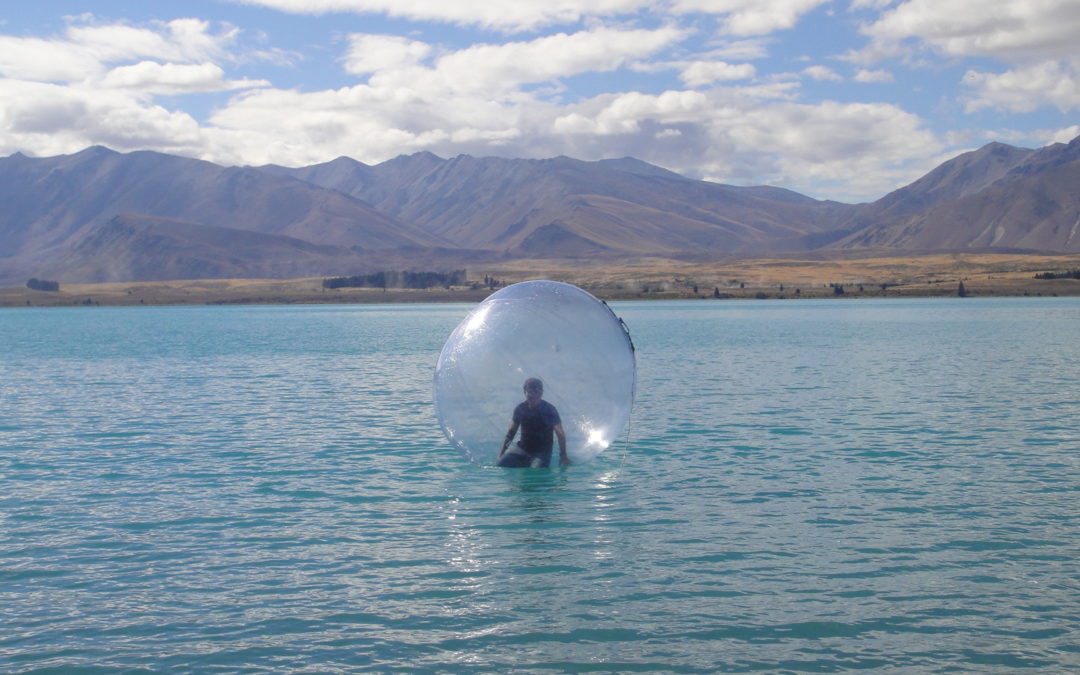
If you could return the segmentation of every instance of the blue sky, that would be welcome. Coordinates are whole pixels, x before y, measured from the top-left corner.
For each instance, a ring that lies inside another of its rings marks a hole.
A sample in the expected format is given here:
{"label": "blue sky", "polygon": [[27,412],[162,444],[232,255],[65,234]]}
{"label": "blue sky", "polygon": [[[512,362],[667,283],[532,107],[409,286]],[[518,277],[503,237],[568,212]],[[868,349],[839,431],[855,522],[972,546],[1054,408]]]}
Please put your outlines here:
{"label": "blue sky", "polygon": [[151,149],[233,165],[308,165],[345,155],[370,164],[424,150],[438,154],[540,158],[563,155],[589,160],[630,155],[696,178],[741,185],[772,184],[822,199],[870,201],[914,180],[946,159],[994,140],[1034,148],[1080,136],[1080,0],[512,0],[196,0],[178,4],[125,1],[73,2],[45,1],[0,5],[0,154],[58,155],[99,144],[124,152]]}

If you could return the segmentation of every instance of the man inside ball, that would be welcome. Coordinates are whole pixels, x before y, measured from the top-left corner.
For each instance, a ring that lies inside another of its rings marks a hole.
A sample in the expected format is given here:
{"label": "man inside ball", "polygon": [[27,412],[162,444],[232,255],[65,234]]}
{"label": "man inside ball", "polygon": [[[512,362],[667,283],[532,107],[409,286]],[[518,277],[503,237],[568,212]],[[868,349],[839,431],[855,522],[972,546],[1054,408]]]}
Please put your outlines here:
{"label": "man inside ball", "polygon": [[[558,439],[560,456],[559,463],[564,466],[570,463],[566,450],[566,438],[557,409],[543,398],[544,386],[539,378],[531,377],[524,382],[523,389],[526,399],[515,407],[513,412],[512,421],[506,435],[496,463],[503,467],[546,467],[550,465],[553,448],[553,436]],[[520,429],[521,437],[517,444],[511,448],[511,444]]]}

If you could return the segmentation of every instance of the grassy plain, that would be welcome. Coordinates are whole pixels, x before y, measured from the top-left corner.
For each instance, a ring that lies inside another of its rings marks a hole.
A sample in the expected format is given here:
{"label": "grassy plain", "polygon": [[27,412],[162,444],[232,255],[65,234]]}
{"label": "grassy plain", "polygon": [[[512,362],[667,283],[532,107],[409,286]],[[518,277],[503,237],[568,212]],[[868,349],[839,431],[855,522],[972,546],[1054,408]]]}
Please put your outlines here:
{"label": "grassy plain", "polygon": [[[657,258],[608,263],[592,260],[540,260],[516,261],[467,270],[469,280],[480,282],[488,275],[505,284],[534,279],[551,279],[575,284],[606,300],[647,299],[744,299],[837,297],[836,285],[843,287],[842,297],[929,297],[957,295],[961,281],[969,296],[1080,295],[1080,279],[1036,280],[1035,273],[1080,270],[1080,255],[986,254],[936,254],[916,256],[741,259],[718,262],[687,262]],[[240,279],[62,284],[59,292],[36,291],[24,287],[0,288],[0,306],[145,305],[446,302],[479,302],[491,292],[488,288],[464,286],[447,289],[323,289],[321,277],[288,280]]]}

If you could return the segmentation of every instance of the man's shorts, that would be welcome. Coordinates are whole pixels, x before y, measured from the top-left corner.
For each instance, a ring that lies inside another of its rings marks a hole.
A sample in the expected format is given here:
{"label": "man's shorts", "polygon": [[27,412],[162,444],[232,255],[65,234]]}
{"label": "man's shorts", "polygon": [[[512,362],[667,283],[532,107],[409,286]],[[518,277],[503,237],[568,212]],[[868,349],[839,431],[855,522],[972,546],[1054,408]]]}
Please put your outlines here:
{"label": "man's shorts", "polygon": [[521,448],[520,444],[516,444],[507,450],[497,462],[497,466],[512,468],[530,468],[549,467],[552,453],[550,449],[545,452],[537,454],[532,454]]}

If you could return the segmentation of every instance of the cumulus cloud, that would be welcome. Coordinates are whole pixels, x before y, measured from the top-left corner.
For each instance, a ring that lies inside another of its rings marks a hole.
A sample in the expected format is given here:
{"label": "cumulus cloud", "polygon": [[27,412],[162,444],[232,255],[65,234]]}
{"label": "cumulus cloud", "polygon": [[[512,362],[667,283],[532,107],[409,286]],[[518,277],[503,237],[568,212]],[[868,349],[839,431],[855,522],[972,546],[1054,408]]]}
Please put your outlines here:
{"label": "cumulus cloud", "polygon": [[532,31],[546,26],[575,24],[584,20],[634,14],[643,11],[658,13],[671,12],[675,14],[703,13],[719,16],[725,33],[742,36],[755,36],[793,27],[806,13],[829,2],[829,0],[665,0],[658,2],[647,0],[520,0],[498,3],[487,0],[457,0],[450,2],[435,0],[232,0],[239,3],[262,6],[293,13],[320,14],[331,12],[349,12],[363,14],[378,14],[411,20],[436,21],[514,32]]}
{"label": "cumulus cloud", "polygon": [[829,0],[672,0],[672,10],[678,13],[693,13],[700,12],[721,15],[724,33],[742,36],[764,35],[779,30],[792,28],[802,16],[814,9],[829,2]]}
{"label": "cumulus cloud", "polygon": [[238,80],[227,80],[223,69],[213,63],[195,64],[164,64],[148,61],[144,61],[137,64],[117,67],[109,71],[97,84],[103,87],[134,90],[146,94],[160,94],[173,95],[186,93],[223,91],[264,86],[269,86],[269,82],[244,79]]}
{"label": "cumulus cloud", "polygon": [[886,70],[880,69],[871,70],[867,69],[859,69],[854,78],[855,82],[866,83],[888,83],[893,82],[895,78],[892,73]]}
{"label": "cumulus cloud", "polygon": [[82,46],[62,40],[0,36],[0,75],[14,79],[44,82],[62,82],[79,80],[105,71],[102,62]]}
{"label": "cumulus cloud", "polygon": [[712,48],[704,56],[713,59],[732,61],[730,60],[746,61],[765,58],[768,54],[768,40],[762,38],[738,39],[737,40],[723,41],[713,44]]}
{"label": "cumulus cloud", "polygon": [[[635,94],[599,98],[574,107],[575,111],[556,119],[554,130],[573,139],[578,134],[596,147],[638,147],[643,158],[692,176],[739,184],[772,183],[819,195],[853,200],[880,195],[910,181],[933,166],[926,154],[938,154],[945,148],[919,117],[887,104],[853,104],[832,102],[810,105],[781,100],[762,102],[738,88],[699,92],[669,92],[654,96]],[[675,129],[681,133],[668,136],[657,132],[662,129]],[[597,138],[607,138],[609,142],[597,144]]]}
{"label": "cumulus cloud", "polygon": [[632,59],[646,57],[678,41],[684,33],[673,26],[655,30],[625,30],[602,28],[570,34],[561,33],[543,37],[527,42],[515,42],[498,45],[475,45],[442,57],[437,61],[436,70],[455,90],[491,91],[516,87],[522,84],[549,81],[582,73],[612,71]]}
{"label": "cumulus cloud", "polygon": [[330,12],[350,12],[366,14],[383,14],[392,17],[416,20],[436,21],[514,31],[528,31],[542,26],[575,23],[588,16],[608,16],[623,13],[633,13],[650,4],[645,0],[515,0],[511,2],[491,2],[487,0],[456,0],[452,1],[428,0],[233,0],[243,4],[258,5],[292,13],[319,14]]}
{"label": "cumulus cloud", "polygon": [[996,141],[1019,145],[1026,147],[1040,147],[1056,143],[1067,143],[1080,136],[1080,125],[1070,125],[1062,128],[1048,129],[985,129],[973,134],[970,130],[966,133],[962,143],[970,143],[973,136],[977,137],[982,143]]}
{"label": "cumulus cloud", "polygon": [[558,33],[526,41],[497,44],[477,44],[460,50],[442,53],[428,66],[422,61],[437,50],[424,43],[394,36],[374,35],[352,35],[345,64],[348,71],[355,74],[371,74],[369,81],[373,95],[402,96],[426,100],[449,93],[499,98],[518,97],[521,86],[539,83],[556,83],[561,79],[585,73],[611,71],[628,64],[633,60],[647,57],[679,41],[685,33],[673,26],[650,30],[621,30],[602,27],[570,34]]}
{"label": "cumulus cloud", "polygon": [[973,112],[986,108],[1002,109],[1022,113],[1031,112],[1048,103],[1063,111],[1080,108],[1080,76],[1075,69],[1056,61],[1049,61],[1000,73],[985,73],[972,70],[967,72],[962,82],[974,91],[966,101],[967,112]]}
{"label": "cumulus cloud", "polygon": [[696,61],[687,64],[681,68],[680,78],[688,87],[700,87],[720,81],[732,81],[753,78],[756,73],[755,66],[748,64],[731,64],[721,61]]}
{"label": "cumulus cloud", "polygon": [[147,104],[130,93],[121,91],[70,87],[55,84],[4,79],[0,81],[0,137],[9,151],[31,149],[41,155],[65,154],[85,148],[90,142],[108,145],[119,150],[134,150],[148,147],[198,156],[202,151],[201,131],[197,122],[186,113],[167,110],[159,106]]}
{"label": "cumulus cloud", "polygon": [[416,66],[432,52],[431,47],[425,43],[394,35],[354,34],[349,37],[350,46],[344,60],[346,71],[353,74],[368,74],[388,70]]}
{"label": "cumulus cloud", "polygon": [[1080,125],[1069,125],[1071,126],[1056,130],[1046,136],[1046,142],[1051,143],[1067,143],[1080,136]]}
{"label": "cumulus cloud", "polygon": [[[306,93],[271,89],[245,92],[214,113],[209,121],[214,128],[249,135],[254,139],[245,156],[247,162],[310,163],[346,153],[366,161],[377,161],[417,149],[486,154],[500,147],[515,148],[531,157],[550,135],[551,121],[558,107],[537,90],[526,91],[524,87],[585,73],[611,70],[677,41],[682,33],[670,27],[651,31],[599,29],[571,34],[556,34],[525,42],[474,46],[440,55],[428,66],[419,61],[434,49],[420,43],[366,36],[351,40],[348,62],[354,71],[372,73],[366,83],[330,91]],[[521,137],[535,133],[534,146],[522,147]],[[285,137],[290,143],[270,142]]]}
{"label": "cumulus cloud", "polygon": [[197,19],[185,18],[157,24],[153,29],[122,24],[80,25],[69,26],[65,36],[68,43],[78,46],[102,62],[114,62],[145,57],[171,61],[192,62],[224,59],[228,53],[228,46],[236,36],[237,29],[231,27],[217,34],[211,34],[209,22]]}
{"label": "cumulus cloud", "polygon": [[73,19],[62,34],[49,38],[0,35],[0,146],[17,150],[30,150],[39,154],[56,154],[78,150],[90,144],[105,144],[118,149],[152,148],[197,156],[205,153],[205,138],[197,121],[185,112],[168,110],[152,101],[155,96],[224,91],[268,85],[263,80],[228,79],[218,62],[231,60],[237,29],[229,26],[215,28],[207,21],[186,18],[137,26],[121,23],[98,23],[92,16]]}
{"label": "cumulus cloud", "polygon": [[843,80],[840,75],[830,68],[820,65],[816,65],[805,68],[801,73],[817,81],[826,81],[839,82]]}
{"label": "cumulus cloud", "polygon": [[915,39],[932,48],[951,55],[964,56],[987,56],[1009,61],[1054,58],[1075,58],[1077,38],[1080,33],[1080,6],[1073,0],[998,0],[990,3],[980,0],[907,0],[864,29],[873,40],[887,43]]}
{"label": "cumulus cloud", "polygon": [[972,112],[988,108],[1021,113],[1030,112],[1047,105],[1066,111],[1078,107],[1077,85],[1080,54],[1076,47],[1080,26],[1080,5],[1074,0],[999,0],[989,3],[978,0],[907,0],[884,12],[874,21],[864,26],[863,31],[872,41],[863,49],[851,52],[845,58],[866,66],[886,58],[901,56],[909,63],[919,64],[922,54],[941,54],[958,58],[985,57],[1009,64],[1012,68],[998,73],[970,69],[963,83],[973,92],[965,98],[966,110]]}
{"label": "cumulus cloud", "polygon": [[850,7],[852,10],[865,9],[875,9],[880,10],[892,4],[896,0],[851,0]]}
{"label": "cumulus cloud", "polygon": [[229,57],[228,47],[235,37],[236,29],[231,27],[213,34],[209,22],[193,19],[179,19],[145,28],[122,24],[92,25],[70,25],[62,36],[54,38],[0,36],[0,73],[9,78],[45,82],[76,82],[105,74],[110,64],[148,60],[172,62],[184,64],[200,64],[223,60]]}
{"label": "cumulus cloud", "polygon": [[830,195],[855,200],[862,195],[879,195],[902,185],[933,167],[938,159],[927,157],[944,151],[942,144],[918,117],[891,105],[879,104],[825,102],[817,105],[782,103],[760,110],[753,124],[731,130],[741,148],[766,153],[772,170],[773,182],[780,185],[800,185],[815,184],[825,188]]}

